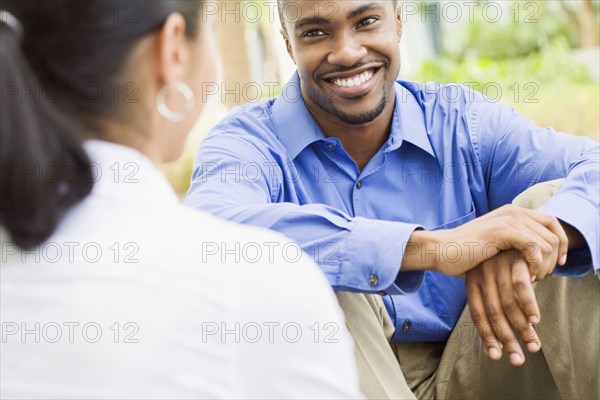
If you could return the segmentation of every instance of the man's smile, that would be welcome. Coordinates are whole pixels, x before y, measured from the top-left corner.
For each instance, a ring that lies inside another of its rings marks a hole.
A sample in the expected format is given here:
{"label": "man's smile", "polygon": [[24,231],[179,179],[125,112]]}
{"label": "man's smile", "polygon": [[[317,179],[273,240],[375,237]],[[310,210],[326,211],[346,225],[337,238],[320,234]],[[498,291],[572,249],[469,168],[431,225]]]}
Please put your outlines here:
{"label": "man's smile", "polygon": [[354,99],[362,97],[371,91],[374,86],[377,79],[382,68],[381,66],[368,66],[356,70],[343,73],[328,74],[322,78],[335,93],[341,97],[349,99]]}

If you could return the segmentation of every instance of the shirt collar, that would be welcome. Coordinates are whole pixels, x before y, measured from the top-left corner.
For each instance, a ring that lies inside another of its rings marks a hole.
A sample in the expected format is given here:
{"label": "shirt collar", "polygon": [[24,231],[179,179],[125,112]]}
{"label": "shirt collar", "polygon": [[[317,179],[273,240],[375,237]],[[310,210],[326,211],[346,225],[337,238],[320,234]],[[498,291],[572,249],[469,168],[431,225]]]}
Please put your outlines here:
{"label": "shirt collar", "polygon": [[286,148],[292,159],[295,159],[301,151],[311,144],[317,141],[326,139],[320,128],[308,110],[302,97],[300,87],[300,79],[298,73],[296,72],[284,87],[282,93],[275,101],[272,109],[273,121],[276,134],[279,140]]}
{"label": "shirt collar", "polygon": [[89,140],[84,142],[84,148],[90,158],[92,167],[91,178],[94,183],[92,195],[106,197],[117,198],[121,201],[143,202],[147,204],[175,204],[179,203],[177,196],[166,178],[152,161],[138,151],[130,147],[110,142],[98,140]]}
{"label": "shirt collar", "polygon": [[[275,101],[272,108],[272,113],[275,132],[279,140],[286,148],[292,159],[296,158],[306,147],[315,142],[326,138],[318,125],[308,110],[302,97],[300,89],[300,80],[297,70],[284,87],[282,93]],[[395,83],[396,105],[393,117],[391,133],[385,151],[391,151],[400,147],[404,140],[435,156],[429,140],[422,109],[412,92],[398,82]]]}
{"label": "shirt collar", "polygon": [[400,81],[395,82],[395,92],[396,96],[395,109],[393,118],[388,151],[394,150],[400,147],[404,140],[421,149],[435,158],[435,154],[429,140],[429,136],[425,122],[425,114],[414,93],[404,86],[406,82]]}

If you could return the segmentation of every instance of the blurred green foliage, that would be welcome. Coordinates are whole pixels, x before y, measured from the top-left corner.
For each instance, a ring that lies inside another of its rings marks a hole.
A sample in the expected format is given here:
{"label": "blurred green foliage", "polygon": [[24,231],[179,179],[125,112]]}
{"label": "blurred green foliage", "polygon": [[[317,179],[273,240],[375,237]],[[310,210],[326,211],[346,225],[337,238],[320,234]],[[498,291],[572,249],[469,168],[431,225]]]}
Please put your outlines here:
{"label": "blurred green foliage", "polygon": [[435,59],[423,62],[420,70],[415,75],[415,79],[422,80],[433,80],[443,82],[478,82],[484,84],[490,82],[496,82],[503,86],[507,87],[517,82],[536,82],[543,85],[552,83],[563,82],[582,84],[593,84],[594,82],[586,66],[574,62],[570,54],[570,48],[565,39],[560,37],[555,39],[538,52],[534,52],[524,57],[495,59],[490,57],[476,57],[472,56],[460,59],[445,55]]}
{"label": "blurred green foliage", "polygon": [[555,7],[551,7],[548,3],[541,0],[511,1],[508,9],[504,9],[505,17],[496,22],[484,19],[483,8],[486,2],[479,2],[473,14],[474,20],[456,37],[446,37],[453,43],[445,43],[448,55],[456,59],[461,59],[465,57],[479,57],[485,59],[501,60],[522,57],[532,53],[542,51],[552,42],[558,40],[567,41],[570,47],[576,47],[578,40],[576,33],[570,25],[567,15],[557,5],[558,1],[554,2]]}
{"label": "blurred green foliage", "polygon": [[[445,52],[437,58],[423,62],[420,69],[410,77],[417,81],[435,81],[443,83],[453,82],[470,86],[494,99],[513,106],[516,110],[533,120],[540,126],[551,126],[557,130],[577,135],[586,135],[598,141],[600,134],[600,86],[598,81],[590,75],[588,66],[575,62],[571,54],[572,46],[577,44],[576,36],[568,24],[566,16],[557,8],[551,9],[542,1],[528,2],[520,10],[520,18],[508,18],[497,23],[490,23],[483,20],[481,12],[473,14],[478,17],[457,35],[450,35],[453,43],[445,45]],[[532,23],[523,22],[528,17],[538,22]]]}

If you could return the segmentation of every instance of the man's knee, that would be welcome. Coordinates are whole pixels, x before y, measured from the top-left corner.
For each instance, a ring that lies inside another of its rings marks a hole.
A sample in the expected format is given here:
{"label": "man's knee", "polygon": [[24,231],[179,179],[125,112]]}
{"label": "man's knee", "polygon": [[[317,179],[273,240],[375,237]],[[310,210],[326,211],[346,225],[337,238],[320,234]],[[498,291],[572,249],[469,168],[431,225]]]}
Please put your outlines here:
{"label": "man's knee", "polygon": [[533,186],[522,193],[513,200],[513,204],[520,207],[531,209],[536,209],[538,208],[552,197],[556,192],[563,179],[545,182]]}

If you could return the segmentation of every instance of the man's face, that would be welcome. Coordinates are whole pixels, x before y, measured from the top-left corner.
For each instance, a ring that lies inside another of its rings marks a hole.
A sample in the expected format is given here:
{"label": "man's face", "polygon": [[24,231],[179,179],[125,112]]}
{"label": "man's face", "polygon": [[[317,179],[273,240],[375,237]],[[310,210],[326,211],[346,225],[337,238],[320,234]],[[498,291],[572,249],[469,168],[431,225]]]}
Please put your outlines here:
{"label": "man's face", "polygon": [[303,97],[309,109],[314,112],[333,115],[345,123],[360,124],[372,121],[382,113],[387,103],[400,69],[399,43],[402,30],[401,18],[390,0],[354,0],[322,1],[284,0],[284,11],[285,37],[289,53],[294,60],[299,72]]}

